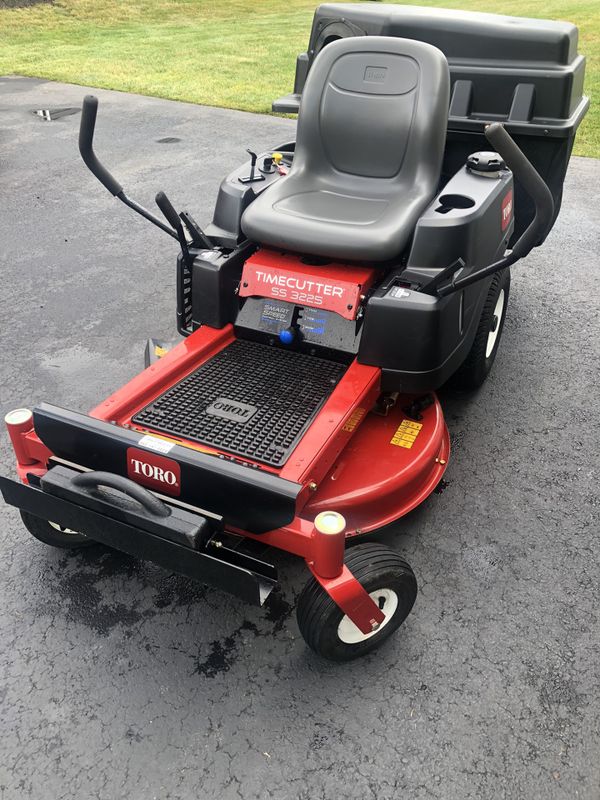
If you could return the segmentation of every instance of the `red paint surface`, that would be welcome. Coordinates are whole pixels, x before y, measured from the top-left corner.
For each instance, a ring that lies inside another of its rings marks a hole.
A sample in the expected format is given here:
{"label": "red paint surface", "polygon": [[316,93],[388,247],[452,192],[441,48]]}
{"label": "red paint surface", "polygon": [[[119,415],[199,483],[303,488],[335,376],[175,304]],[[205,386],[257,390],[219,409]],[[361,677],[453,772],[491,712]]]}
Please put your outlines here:
{"label": "red paint surface", "polygon": [[[280,477],[300,483],[320,482],[357,430],[378,397],[381,372],[379,368],[359,364],[354,360],[280,471]],[[361,410],[359,419],[354,416],[359,408]]]}
{"label": "red paint surface", "polygon": [[[303,557],[312,570],[315,556],[314,518],[321,511],[332,510],[343,514],[347,522],[346,536],[355,536],[381,527],[407,514],[431,493],[443,476],[449,454],[449,437],[438,400],[423,412],[422,427],[409,450],[390,443],[406,414],[401,410],[411,398],[399,396],[397,406],[385,418],[370,412],[379,391],[380,370],[353,362],[282,469],[262,468],[303,484],[295,519],[287,526],[261,535],[232,531]],[[232,326],[219,330],[202,327],[90,412],[93,417],[128,425],[135,412],[235,340]],[[318,578],[326,591],[362,631],[368,631],[379,610],[345,566],[338,578]],[[19,433],[16,449],[24,459],[35,463],[18,465],[19,477],[25,482],[27,472],[42,475],[51,454],[33,431]],[[177,463],[172,459],[140,449],[145,461],[152,459],[159,468]],[[177,438],[180,444],[211,453],[208,448]],[[167,487],[160,482],[149,487],[167,495]],[[308,488],[313,481],[316,489]]]}
{"label": "red paint surface", "polygon": [[119,424],[128,424],[135,413],[209,359],[234,340],[233,327],[227,324],[223,329],[214,329],[204,325],[182,341],[165,355],[107,398],[90,412],[90,416],[107,421],[115,421]]}
{"label": "red paint surface", "polygon": [[13,447],[18,465],[21,466],[32,465],[36,463],[37,459],[31,455],[30,451],[27,445],[27,435],[33,432],[33,419],[31,418],[24,422],[18,423],[11,423],[4,421]]}
{"label": "red paint surface", "polygon": [[347,535],[351,536],[381,527],[405,515],[423,501],[438,484],[445,470],[450,448],[449,438],[442,411],[437,398],[432,406],[422,411],[421,428],[410,450],[390,443],[395,433],[407,416],[402,410],[408,399],[400,396],[397,404],[386,418],[370,413],[340,455],[302,511],[303,516],[314,518],[320,511],[333,510],[343,515],[347,523]]}
{"label": "red paint surface", "polygon": [[315,529],[313,533],[312,554],[313,572],[323,578],[333,578],[337,577],[341,574],[343,567],[345,547],[345,534],[343,530],[335,534],[327,534]]}
{"label": "red paint surface", "polygon": [[373,283],[376,272],[372,269],[334,262],[321,266],[308,265],[303,263],[299,257],[264,249],[258,251],[249,258],[244,265],[239,293],[241,297],[256,296],[280,300],[335,312],[347,319],[355,319],[360,305],[360,297]]}
{"label": "red paint surface", "polygon": [[[295,520],[284,528],[260,536],[261,541],[305,557],[311,553],[312,521],[321,510],[333,510],[343,514],[347,522],[347,536],[353,536],[383,526],[406,514],[426,498],[439,482],[445,470],[449,452],[449,437],[437,397],[434,404],[423,411],[422,428],[411,449],[404,449],[389,443],[405,415],[401,410],[410,398],[399,397],[397,405],[386,418],[369,412],[379,392],[379,370],[353,362],[284,466],[280,470],[259,465],[262,469],[303,484]],[[229,327],[220,331],[204,327],[184,340],[165,356],[112,395],[91,412],[91,416],[127,425],[134,413],[232,341],[234,331]],[[33,462],[29,471],[42,473],[51,454],[34,432],[19,434],[23,457]],[[177,437],[178,443],[203,452],[217,452]],[[313,481],[317,489],[308,487]]]}
{"label": "red paint surface", "polygon": [[381,623],[385,618],[384,614],[348,568],[344,565],[342,572],[337,578],[323,578],[317,574],[309,563],[309,567],[321,585],[339,607],[363,633],[371,633],[373,629],[373,623]]}

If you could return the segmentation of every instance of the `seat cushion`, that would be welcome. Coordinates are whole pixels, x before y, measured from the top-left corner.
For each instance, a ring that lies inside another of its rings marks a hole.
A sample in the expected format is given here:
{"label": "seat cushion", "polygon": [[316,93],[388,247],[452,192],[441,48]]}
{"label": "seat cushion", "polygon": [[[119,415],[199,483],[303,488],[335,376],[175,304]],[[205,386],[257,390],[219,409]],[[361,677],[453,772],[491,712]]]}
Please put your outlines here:
{"label": "seat cushion", "polygon": [[426,203],[420,196],[401,196],[382,198],[369,198],[339,194],[330,190],[303,191],[304,183],[291,175],[275,184],[248,207],[243,216],[243,224],[246,235],[258,242],[289,250],[348,260],[381,261],[391,259],[402,250]]}
{"label": "seat cushion", "polygon": [[397,38],[369,36],[344,39],[331,43],[319,53],[308,75],[299,112],[297,140],[293,164],[289,174],[263,191],[244,212],[241,227],[248,238],[261,244],[322,256],[351,260],[386,261],[400,254],[417,223],[417,219],[437,191],[444,148],[449,96],[449,74],[447,62],[440,50],[425,43]]}
{"label": "seat cushion", "polygon": [[[275,211],[298,216],[311,220],[327,223],[354,225],[363,225],[374,224],[381,218],[389,204],[389,200],[344,195],[328,190],[302,192],[285,196],[277,200],[271,198],[272,206]],[[294,181],[287,184],[288,189],[293,186]]]}

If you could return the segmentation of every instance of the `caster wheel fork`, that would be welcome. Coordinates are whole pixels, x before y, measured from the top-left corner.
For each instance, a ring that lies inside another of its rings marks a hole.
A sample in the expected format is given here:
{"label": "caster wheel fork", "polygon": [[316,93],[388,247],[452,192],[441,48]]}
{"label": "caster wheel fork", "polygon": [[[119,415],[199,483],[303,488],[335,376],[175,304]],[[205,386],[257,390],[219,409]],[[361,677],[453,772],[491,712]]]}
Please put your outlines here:
{"label": "caster wheel fork", "polygon": [[376,649],[398,629],[410,612],[417,596],[417,582],[413,571],[406,561],[390,548],[376,543],[365,543],[354,547],[346,553],[343,574],[336,579],[323,579],[316,575],[309,580],[299,597],[297,609],[297,620],[302,635],[309,647],[324,658],[335,661],[349,661]]}

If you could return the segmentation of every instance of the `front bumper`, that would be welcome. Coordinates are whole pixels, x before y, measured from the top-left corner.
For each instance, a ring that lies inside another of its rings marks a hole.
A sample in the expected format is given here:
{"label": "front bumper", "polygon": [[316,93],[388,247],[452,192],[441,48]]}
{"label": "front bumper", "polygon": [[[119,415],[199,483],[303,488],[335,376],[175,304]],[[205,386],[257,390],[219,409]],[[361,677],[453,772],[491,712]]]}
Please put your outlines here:
{"label": "front bumper", "polygon": [[59,464],[52,467],[41,480],[32,477],[30,486],[0,476],[0,491],[7,503],[45,520],[51,520],[65,527],[84,533],[92,539],[141,559],[152,561],[162,567],[231,593],[250,603],[262,605],[277,583],[276,569],[271,565],[235,547],[244,540],[222,534],[222,520],[216,515],[197,513],[168,503],[169,516],[157,517],[132,503],[105,493],[73,486],[72,480],[80,472]]}

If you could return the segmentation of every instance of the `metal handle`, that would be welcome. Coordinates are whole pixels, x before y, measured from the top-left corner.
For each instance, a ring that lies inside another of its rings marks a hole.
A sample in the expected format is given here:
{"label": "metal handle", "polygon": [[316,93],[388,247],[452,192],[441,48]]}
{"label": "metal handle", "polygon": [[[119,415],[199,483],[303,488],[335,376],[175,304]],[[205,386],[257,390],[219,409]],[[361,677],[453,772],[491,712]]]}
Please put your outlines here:
{"label": "metal handle", "polygon": [[169,507],[147,490],[126,477],[103,471],[93,471],[79,474],[72,480],[73,485],[85,488],[96,488],[103,486],[117,490],[136,501],[150,514],[160,517],[167,517],[170,513]]}
{"label": "metal handle", "polygon": [[93,149],[93,141],[98,105],[98,99],[92,95],[87,95],[83,101],[79,133],[79,148],[83,161],[90,170],[112,195],[116,196],[123,192],[123,188],[119,183],[98,159]]}
{"label": "metal handle", "polygon": [[178,214],[168,198],[163,191],[160,191],[156,194],[155,201],[169,223],[181,237],[183,235],[182,224]]}
{"label": "metal handle", "polygon": [[485,134],[489,142],[502,157],[524,189],[534,202],[535,210],[534,218],[512,249],[518,259],[527,255],[551,226],[554,214],[554,203],[552,194],[545,182],[501,123],[495,122],[486,127]]}
{"label": "metal handle", "polygon": [[487,126],[485,130],[486,138],[504,160],[524,189],[534,202],[535,212],[533,220],[515,244],[509,255],[488,266],[482,268],[437,289],[437,296],[444,297],[510,266],[520,259],[526,256],[548,231],[554,218],[554,203],[552,194],[545,182],[506,130],[502,124],[496,122]]}
{"label": "metal handle", "polygon": [[112,195],[116,197],[130,208],[172,237],[178,240],[178,235],[173,229],[166,225],[152,213],[126,195],[121,185],[98,159],[93,149],[93,142],[98,106],[98,99],[92,95],[87,95],[83,100],[79,134],[79,148],[83,161],[93,174]]}

